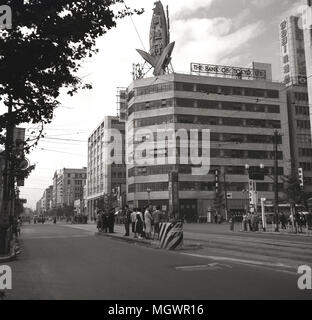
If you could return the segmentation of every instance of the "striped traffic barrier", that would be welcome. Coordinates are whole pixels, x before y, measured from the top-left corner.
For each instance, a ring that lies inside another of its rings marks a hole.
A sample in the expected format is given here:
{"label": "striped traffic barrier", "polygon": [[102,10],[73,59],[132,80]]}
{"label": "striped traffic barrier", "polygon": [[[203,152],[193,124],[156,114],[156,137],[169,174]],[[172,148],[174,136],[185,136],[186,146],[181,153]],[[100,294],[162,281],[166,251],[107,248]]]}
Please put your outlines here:
{"label": "striped traffic barrier", "polygon": [[181,248],[183,244],[183,222],[179,221],[180,222],[166,223],[161,223],[160,226],[160,231],[159,235],[160,247],[161,248],[169,250],[173,250]]}

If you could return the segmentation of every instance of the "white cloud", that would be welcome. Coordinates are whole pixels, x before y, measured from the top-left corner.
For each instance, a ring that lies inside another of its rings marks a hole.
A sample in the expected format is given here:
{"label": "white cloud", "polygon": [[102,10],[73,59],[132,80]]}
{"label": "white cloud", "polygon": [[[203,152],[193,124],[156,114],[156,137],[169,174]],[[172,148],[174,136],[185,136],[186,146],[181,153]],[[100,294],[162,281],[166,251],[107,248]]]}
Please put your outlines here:
{"label": "white cloud", "polygon": [[188,62],[195,62],[220,63],[221,59],[228,56],[233,52],[258,35],[262,32],[262,23],[254,23],[246,26],[231,33],[231,31],[233,24],[231,19],[219,18],[215,19],[194,19],[186,21],[178,21],[173,24],[174,35],[177,36],[177,46],[174,58],[174,65],[177,65],[178,70],[188,70]]}

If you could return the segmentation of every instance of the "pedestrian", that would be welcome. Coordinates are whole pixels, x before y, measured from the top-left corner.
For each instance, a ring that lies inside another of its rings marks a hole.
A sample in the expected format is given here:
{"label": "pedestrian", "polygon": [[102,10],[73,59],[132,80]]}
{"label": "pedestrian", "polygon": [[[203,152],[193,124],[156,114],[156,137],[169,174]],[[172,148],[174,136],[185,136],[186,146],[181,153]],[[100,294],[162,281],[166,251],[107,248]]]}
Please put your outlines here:
{"label": "pedestrian", "polygon": [[253,231],[252,228],[251,213],[252,212],[248,212],[247,218],[248,230],[249,231]]}
{"label": "pedestrian", "polygon": [[98,232],[99,231],[102,229],[102,219],[100,210],[98,210],[97,213],[97,217],[96,219]]}
{"label": "pedestrian", "polygon": [[151,239],[152,227],[152,217],[150,209],[150,206],[147,206],[144,213],[145,231],[145,236],[147,239]]}
{"label": "pedestrian", "polygon": [[17,231],[19,237],[21,234],[21,229],[22,221],[20,217],[17,219]]}
{"label": "pedestrian", "polygon": [[296,211],[295,214],[295,225],[296,233],[299,232],[303,231],[302,230],[300,215],[298,211]]}
{"label": "pedestrian", "polygon": [[125,228],[125,232],[124,236],[128,236],[130,235],[130,231],[131,215],[131,210],[130,210],[128,205],[125,205],[125,207],[123,213],[123,217]]}
{"label": "pedestrian", "polygon": [[134,208],[133,212],[131,214],[131,230],[134,235],[134,237],[136,237],[135,226],[137,218],[137,213],[138,209],[136,208]]}
{"label": "pedestrian", "polygon": [[242,227],[242,229],[243,231],[247,231],[247,226],[248,220],[246,212],[243,214]]}
{"label": "pedestrian", "polygon": [[281,212],[280,220],[281,224],[281,228],[284,230],[288,229],[287,228],[286,225],[287,221],[284,211],[282,214]]}
{"label": "pedestrian", "polygon": [[141,239],[143,238],[143,224],[144,226],[143,222],[142,213],[138,211],[136,215],[136,219],[135,232],[135,236],[138,235],[138,238]]}
{"label": "pedestrian", "polygon": [[300,230],[301,234],[303,232],[302,230],[303,226],[307,225],[306,224],[306,220],[305,216],[303,212],[301,212],[300,215],[300,228],[301,232]]}
{"label": "pedestrian", "polygon": [[108,220],[107,218],[108,224],[109,233],[114,233],[114,229],[115,217],[115,212],[114,208],[111,208],[109,211],[108,216]]}
{"label": "pedestrian", "polygon": [[214,215],[214,221],[216,225],[218,222],[218,214],[217,211]]}
{"label": "pedestrian", "polygon": [[159,237],[160,229],[160,225],[162,213],[160,210],[160,206],[157,206],[155,211],[152,214],[153,219],[154,223],[154,237],[155,239],[155,234],[157,234],[157,240]]}
{"label": "pedestrian", "polygon": [[55,218],[54,216],[53,223],[56,224],[57,220],[56,216]]}
{"label": "pedestrian", "polygon": [[16,217],[13,218],[12,227],[12,231],[15,238],[16,239],[18,239],[18,223]]}
{"label": "pedestrian", "polygon": [[101,213],[101,231],[105,232],[106,234],[108,231],[108,214],[107,216],[103,210]]}

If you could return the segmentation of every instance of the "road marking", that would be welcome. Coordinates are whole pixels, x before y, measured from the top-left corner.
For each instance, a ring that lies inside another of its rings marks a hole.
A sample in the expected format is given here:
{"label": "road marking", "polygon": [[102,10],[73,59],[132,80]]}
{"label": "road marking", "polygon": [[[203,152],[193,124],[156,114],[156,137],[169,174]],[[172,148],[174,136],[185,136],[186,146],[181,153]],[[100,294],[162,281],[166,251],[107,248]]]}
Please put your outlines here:
{"label": "road marking", "polygon": [[26,240],[33,239],[59,239],[76,238],[84,238],[92,236],[90,235],[72,235],[70,236],[35,236],[27,237],[23,238]]}
{"label": "road marking", "polygon": [[252,265],[268,267],[274,267],[290,269],[295,269],[295,267],[281,263],[274,263],[264,262],[252,260],[239,259],[235,258],[226,257],[212,256],[195,254],[183,253],[179,253],[182,255],[190,256],[200,258],[209,259],[219,261],[229,261],[229,262],[245,264]]}
{"label": "road marking", "polygon": [[215,263],[210,263],[212,264],[205,265],[187,266],[182,266],[176,267],[174,268],[178,271],[196,271],[213,270],[219,270],[225,268],[233,269],[232,268],[232,266],[223,264]]}

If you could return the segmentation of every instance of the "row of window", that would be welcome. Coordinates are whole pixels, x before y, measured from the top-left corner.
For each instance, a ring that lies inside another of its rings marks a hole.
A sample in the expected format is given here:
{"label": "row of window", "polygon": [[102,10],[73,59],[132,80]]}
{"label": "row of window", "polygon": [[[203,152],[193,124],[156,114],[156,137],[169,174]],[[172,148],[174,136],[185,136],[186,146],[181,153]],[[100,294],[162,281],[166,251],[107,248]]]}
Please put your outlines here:
{"label": "row of window", "polygon": [[[210,149],[210,158],[223,158],[246,159],[258,159],[269,160],[274,159],[274,151],[250,150],[224,149]],[[155,159],[158,157],[166,157],[171,156],[167,148],[158,151],[158,149],[146,150],[138,150],[135,154],[135,159],[137,160],[141,159],[154,157]],[[185,156],[191,157],[191,148],[187,148],[187,150],[183,149],[183,153],[180,148],[181,147],[177,147],[176,152],[177,162]],[[278,159],[283,161],[283,152],[278,150]],[[202,157],[203,153],[202,148],[198,148],[198,157]],[[130,153],[130,157],[134,153]]]}
{"label": "row of window", "polygon": [[297,143],[302,144],[312,144],[311,135],[309,134],[297,134],[296,141],[297,139]]}
{"label": "row of window", "polygon": [[312,162],[308,163],[304,162],[302,162],[298,165],[305,171],[312,171]]}
{"label": "row of window", "polygon": [[67,178],[71,178],[80,179],[78,178],[86,179],[86,173],[68,173],[67,176]]}
{"label": "row of window", "polygon": [[[210,141],[217,142],[222,142],[245,143],[253,143],[268,144],[272,144],[274,137],[271,135],[257,135],[222,133],[210,132]],[[139,144],[147,141],[151,141],[150,134],[140,135],[138,134],[135,138],[135,143],[133,140],[133,136],[129,137],[128,141],[128,145],[131,146],[133,142],[134,144]],[[164,133],[160,132],[153,132],[153,142],[163,141],[164,139],[173,139],[172,132],[168,131],[168,138],[165,135],[165,131]],[[202,132],[200,129],[198,132],[198,140],[201,145],[202,139]],[[282,144],[282,138],[280,135],[278,138],[278,144]],[[190,142],[190,130],[187,130],[187,137]],[[178,133],[177,136],[177,145],[179,144],[178,141]]]}
{"label": "row of window", "polygon": [[312,178],[310,177],[305,177],[304,180],[304,184],[307,185],[312,185]]}
{"label": "row of window", "polygon": [[268,128],[277,129],[281,128],[281,122],[278,120],[251,119],[233,118],[214,117],[206,116],[181,115],[168,115],[164,116],[160,116],[140,119],[134,121],[134,127],[141,127],[166,124],[175,123],[194,124],[216,126],[232,126],[251,127]]}
{"label": "row of window", "polygon": [[113,177],[111,178],[126,178],[126,172],[112,172],[111,176]]}
{"label": "row of window", "polygon": [[[83,180],[75,180],[73,181],[75,185],[82,185],[86,182]],[[68,185],[71,184],[71,180],[68,180],[67,183]]]}
{"label": "row of window", "polygon": [[256,104],[246,103],[230,102],[210,100],[203,100],[187,99],[177,98],[175,99],[166,99],[133,104],[128,111],[128,116],[135,112],[165,108],[172,107],[196,108],[205,109],[215,109],[224,110],[239,111],[269,113],[280,113],[280,105],[272,105]]}
{"label": "row of window", "polygon": [[304,115],[308,116],[310,115],[309,108],[310,107],[304,106],[297,106],[295,107],[296,113],[296,115]]}
{"label": "row of window", "polygon": [[261,98],[268,98],[279,99],[279,90],[269,90],[253,88],[225,86],[212,85],[204,84],[199,84],[176,82],[167,82],[169,83],[158,84],[137,88],[128,93],[128,101],[130,101],[134,96],[138,96],[170,91],[176,90],[176,91],[199,92],[209,94],[239,95],[243,96],[247,96]]}
{"label": "row of window", "polygon": [[297,120],[297,128],[300,129],[310,129],[311,127],[311,125],[309,120]]}
{"label": "row of window", "polygon": [[[141,176],[161,175],[168,174],[168,172],[176,170],[181,174],[191,174],[193,166],[189,165],[158,165],[154,166],[147,166],[135,167],[128,170],[128,177]],[[226,174],[233,175],[246,175],[246,170],[244,166],[227,166],[225,169]],[[274,174],[274,167],[266,167],[262,170],[265,174],[270,175]],[[216,169],[221,170],[221,167],[211,166],[209,174],[214,174]],[[279,175],[284,175],[284,169],[280,166],[278,171]],[[251,167],[251,169],[256,168],[257,167]]]}
{"label": "row of window", "polygon": [[295,92],[295,99],[299,101],[309,101],[308,97],[308,93],[300,92]]}
{"label": "row of window", "polygon": [[[159,192],[168,191],[168,182],[158,182],[154,183],[150,183],[132,184],[128,185],[128,193],[148,192],[149,189],[152,192]],[[179,181],[179,191],[210,191],[215,192],[215,182],[205,182],[183,181]],[[248,188],[248,184],[244,182],[232,182],[227,184],[227,191],[237,192],[241,192]],[[257,182],[257,191],[264,192],[270,192],[274,191],[274,183],[265,183]],[[283,184],[279,183],[280,191],[283,187]],[[223,184],[221,181],[220,186],[223,189],[224,182]]]}
{"label": "row of window", "polygon": [[312,149],[308,148],[299,148],[299,156],[304,157],[312,157]]}

